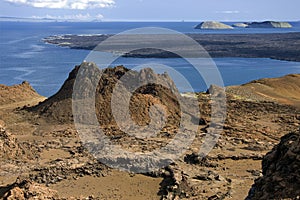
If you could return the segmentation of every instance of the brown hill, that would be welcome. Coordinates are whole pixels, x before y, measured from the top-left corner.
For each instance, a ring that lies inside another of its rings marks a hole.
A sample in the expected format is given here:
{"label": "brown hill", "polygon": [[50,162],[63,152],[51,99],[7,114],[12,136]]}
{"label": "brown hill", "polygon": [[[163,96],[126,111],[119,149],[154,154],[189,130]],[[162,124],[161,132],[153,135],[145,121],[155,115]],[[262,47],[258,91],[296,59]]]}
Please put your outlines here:
{"label": "brown hill", "polygon": [[227,87],[227,91],[239,97],[245,98],[251,100],[260,100],[275,101],[280,103],[285,104],[293,105],[300,108],[300,74],[292,74],[277,78],[267,78],[253,81],[249,83],[239,86],[233,86]]}
{"label": "brown hill", "polygon": [[[114,125],[115,123],[111,108],[111,102],[112,94],[117,83],[120,82],[129,85],[129,87],[135,87],[149,79],[149,78],[154,81],[164,81],[170,89],[168,89],[161,85],[157,84],[147,84],[136,89],[130,98],[130,112],[132,120],[141,125],[149,124],[150,120],[149,113],[149,108],[155,104],[159,104],[165,106],[168,117],[168,121],[173,124],[178,124],[180,119],[180,113],[176,94],[179,94],[174,84],[167,74],[161,74],[163,75],[156,74],[150,69],[144,69],[138,72],[129,70],[122,66],[120,66],[113,68],[108,68],[101,71],[102,74],[96,91],[96,113],[101,125]],[[73,123],[72,106],[72,98],[73,88],[76,76],[81,67],[86,67],[92,64],[94,68],[98,68],[95,64],[83,62],[80,66],[76,66],[69,75],[69,76],[59,91],[54,95],[45,101],[36,106],[28,109],[50,119],[64,123]],[[83,95],[91,92],[86,89],[87,86],[84,82],[80,89]],[[121,100],[123,99],[126,92],[118,95],[121,103],[117,106],[123,106]],[[124,90],[128,92],[128,88]],[[172,91],[171,90],[175,91],[175,95]]]}
{"label": "brown hill", "polygon": [[22,84],[10,86],[2,85],[0,85],[0,106],[3,106],[8,104],[19,103],[25,101],[37,99],[43,99],[43,97],[41,96],[32,88],[28,82],[24,81]]}

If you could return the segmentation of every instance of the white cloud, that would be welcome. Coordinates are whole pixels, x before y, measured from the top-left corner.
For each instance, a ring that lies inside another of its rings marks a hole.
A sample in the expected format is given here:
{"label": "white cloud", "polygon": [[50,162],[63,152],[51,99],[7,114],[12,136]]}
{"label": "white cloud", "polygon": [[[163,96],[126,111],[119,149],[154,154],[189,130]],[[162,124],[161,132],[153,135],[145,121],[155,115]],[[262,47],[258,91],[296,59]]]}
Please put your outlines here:
{"label": "white cloud", "polygon": [[239,11],[235,11],[237,10],[232,11],[228,10],[229,11],[216,11],[215,13],[229,14],[237,14],[241,12]]}
{"label": "white cloud", "polygon": [[95,16],[95,18],[100,20],[104,18],[105,17],[101,14],[99,14]]}
{"label": "white cloud", "polygon": [[32,16],[33,19],[38,19],[36,20],[43,19],[48,19],[60,21],[83,21],[81,22],[88,21],[92,21],[94,20],[99,21],[103,19],[104,18],[103,15],[99,14],[93,16],[88,13],[86,14],[77,14],[73,15],[55,16],[51,15],[39,16]]}
{"label": "white cloud", "polygon": [[114,6],[115,2],[114,0],[5,0],[5,1],[17,4],[23,4],[39,8],[46,8],[65,9],[76,9],[80,10],[92,8],[101,8],[110,7]]}

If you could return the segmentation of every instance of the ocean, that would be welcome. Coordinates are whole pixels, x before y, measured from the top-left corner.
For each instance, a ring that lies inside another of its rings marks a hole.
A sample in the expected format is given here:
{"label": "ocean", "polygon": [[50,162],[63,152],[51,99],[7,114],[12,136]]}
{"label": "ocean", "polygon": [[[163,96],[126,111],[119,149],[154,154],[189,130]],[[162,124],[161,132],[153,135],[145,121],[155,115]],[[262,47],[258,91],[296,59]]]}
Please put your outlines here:
{"label": "ocean", "polygon": [[[197,30],[193,28],[198,22],[92,22],[88,23],[70,22],[2,22],[0,24],[1,35],[0,36],[0,84],[4,84],[9,85],[18,84],[25,80],[29,82],[39,94],[48,97],[54,94],[61,86],[74,66],[80,64],[88,55],[91,52],[87,50],[77,50],[59,47],[44,43],[42,39],[52,35],[75,34],[116,34],[131,29],[145,27],[160,27],[167,28],[184,33],[220,33],[224,34],[247,33],[273,33],[300,32],[300,22],[291,23],[295,27],[291,29],[247,29],[239,28],[232,30],[212,31],[214,30]],[[257,79],[262,78],[277,77],[293,73],[300,73],[300,62],[279,61],[266,58],[213,58],[220,72],[226,86],[242,84]],[[192,67],[183,59],[176,58],[164,59],[124,58],[120,58],[113,65],[123,65],[129,68],[133,68],[140,64],[155,63],[170,66],[183,75],[190,83],[194,91],[204,91],[208,88],[200,77],[195,75]],[[179,87],[180,92],[189,92],[189,89]]]}

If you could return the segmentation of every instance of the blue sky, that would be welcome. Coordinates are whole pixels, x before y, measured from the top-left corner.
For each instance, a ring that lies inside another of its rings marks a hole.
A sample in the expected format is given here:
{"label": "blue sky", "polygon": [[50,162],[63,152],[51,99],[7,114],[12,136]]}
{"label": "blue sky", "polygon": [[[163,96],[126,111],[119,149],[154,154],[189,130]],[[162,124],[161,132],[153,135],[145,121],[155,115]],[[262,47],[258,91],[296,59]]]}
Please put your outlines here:
{"label": "blue sky", "polygon": [[271,20],[289,21],[300,20],[300,0],[253,0],[249,1],[237,0],[0,0],[0,16],[44,18],[44,17],[63,20],[67,19],[88,21],[95,19],[106,21],[179,21],[183,20],[188,21],[216,20],[221,21],[238,21]]}

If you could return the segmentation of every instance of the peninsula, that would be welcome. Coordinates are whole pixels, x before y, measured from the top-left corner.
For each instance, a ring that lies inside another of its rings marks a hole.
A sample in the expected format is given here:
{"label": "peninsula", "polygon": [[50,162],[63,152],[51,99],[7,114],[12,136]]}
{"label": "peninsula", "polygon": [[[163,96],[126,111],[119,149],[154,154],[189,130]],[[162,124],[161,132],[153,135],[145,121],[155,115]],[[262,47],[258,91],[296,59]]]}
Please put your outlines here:
{"label": "peninsula", "polygon": [[[300,62],[300,33],[276,33],[272,34],[186,34],[203,46],[205,50],[209,53],[211,57],[234,57],[257,58],[269,58],[281,60],[294,61]],[[74,49],[81,49],[92,50],[99,44],[113,35],[58,35],[56,36],[51,36],[44,39],[44,42],[64,47],[68,47]],[[178,55],[160,50],[156,49],[141,49],[130,52],[118,45],[117,47],[118,53],[125,57],[157,58],[169,58],[178,57]],[[174,51],[179,49],[183,52],[192,52],[190,47],[179,43],[174,45],[174,40],[172,40],[172,36],[155,34],[155,36],[151,35],[151,37],[155,37],[162,38],[158,41],[165,43],[159,45],[170,46]],[[145,41],[145,37],[150,38],[149,35],[144,35],[132,36],[127,37],[135,37],[137,42]],[[124,36],[124,40],[126,43],[126,36]],[[116,51],[108,51],[113,53]]]}

